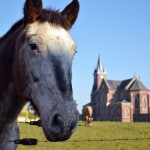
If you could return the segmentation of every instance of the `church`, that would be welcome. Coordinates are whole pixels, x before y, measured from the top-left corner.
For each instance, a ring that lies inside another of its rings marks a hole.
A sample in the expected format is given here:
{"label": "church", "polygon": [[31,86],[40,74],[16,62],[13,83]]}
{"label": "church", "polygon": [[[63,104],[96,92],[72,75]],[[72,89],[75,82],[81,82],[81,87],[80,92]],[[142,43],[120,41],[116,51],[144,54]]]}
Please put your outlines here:
{"label": "church", "polygon": [[91,102],[83,106],[83,108],[88,105],[92,106],[93,110],[93,117],[95,121],[111,121],[130,122],[134,122],[138,121],[141,122],[145,122],[150,121],[150,90],[148,90],[142,82],[143,81],[138,80],[135,75],[129,79],[122,80],[111,80],[107,79],[107,75],[106,71],[103,66],[102,63],[101,57],[99,55],[97,66],[95,70],[94,71],[94,81],[91,94]]}

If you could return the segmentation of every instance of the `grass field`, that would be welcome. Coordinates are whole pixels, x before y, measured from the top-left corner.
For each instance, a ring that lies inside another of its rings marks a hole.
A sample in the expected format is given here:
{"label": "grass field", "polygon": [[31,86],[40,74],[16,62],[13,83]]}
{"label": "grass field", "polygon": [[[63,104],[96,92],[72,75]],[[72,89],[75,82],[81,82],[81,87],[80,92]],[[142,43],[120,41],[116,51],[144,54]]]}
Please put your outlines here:
{"label": "grass field", "polygon": [[[37,146],[22,146],[20,145],[17,150],[146,150],[150,149],[150,139],[138,139],[141,138],[150,138],[150,123],[127,123],[105,122],[93,122],[93,126],[91,127],[85,127],[83,122],[79,122],[78,127],[76,131],[68,141],[64,142],[53,143],[51,142],[39,142]],[[41,129],[42,128],[30,126],[25,124],[20,124],[21,134],[21,138],[36,138],[40,141],[44,141],[46,140]],[[119,139],[117,140],[112,140],[114,139]],[[124,139],[126,140],[121,140]]]}

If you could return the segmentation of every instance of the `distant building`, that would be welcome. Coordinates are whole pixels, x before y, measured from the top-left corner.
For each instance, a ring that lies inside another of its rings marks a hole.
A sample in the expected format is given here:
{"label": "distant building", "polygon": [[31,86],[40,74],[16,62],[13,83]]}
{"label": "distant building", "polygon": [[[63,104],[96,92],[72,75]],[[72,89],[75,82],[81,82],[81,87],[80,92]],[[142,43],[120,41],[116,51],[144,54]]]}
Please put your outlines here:
{"label": "distant building", "polygon": [[99,55],[97,67],[94,71],[94,81],[91,96],[91,102],[82,107],[84,107],[90,104],[93,108],[93,116],[94,120],[101,121],[119,121],[124,122],[143,121],[150,121],[150,90],[149,90],[143,85],[142,81],[141,81],[134,76],[132,78],[120,81],[121,80],[108,80],[106,71],[103,67],[101,58]]}

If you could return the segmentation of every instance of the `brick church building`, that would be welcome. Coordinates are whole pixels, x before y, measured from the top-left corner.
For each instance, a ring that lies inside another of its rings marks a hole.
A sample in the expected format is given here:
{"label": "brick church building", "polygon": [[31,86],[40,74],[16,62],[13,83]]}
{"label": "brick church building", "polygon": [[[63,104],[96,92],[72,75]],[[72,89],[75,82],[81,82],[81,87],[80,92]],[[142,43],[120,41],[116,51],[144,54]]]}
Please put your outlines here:
{"label": "brick church building", "polygon": [[150,121],[150,90],[148,90],[142,82],[134,76],[132,78],[120,81],[121,80],[111,80],[107,79],[107,75],[106,71],[103,67],[101,58],[99,55],[97,67],[94,71],[94,81],[91,96],[91,102],[84,106],[83,105],[83,110],[86,105],[91,105],[93,109],[93,117],[95,121],[118,121],[125,122],[144,121]]}

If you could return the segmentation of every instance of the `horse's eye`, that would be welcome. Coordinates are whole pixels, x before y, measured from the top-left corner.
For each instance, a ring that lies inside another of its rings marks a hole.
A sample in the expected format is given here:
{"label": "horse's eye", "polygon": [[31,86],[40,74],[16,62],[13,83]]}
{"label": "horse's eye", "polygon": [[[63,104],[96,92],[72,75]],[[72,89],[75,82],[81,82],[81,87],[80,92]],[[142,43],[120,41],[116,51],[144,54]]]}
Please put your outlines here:
{"label": "horse's eye", "polygon": [[37,50],[38,47],[36,43],[31,43],[30,46],[31,50]]}

